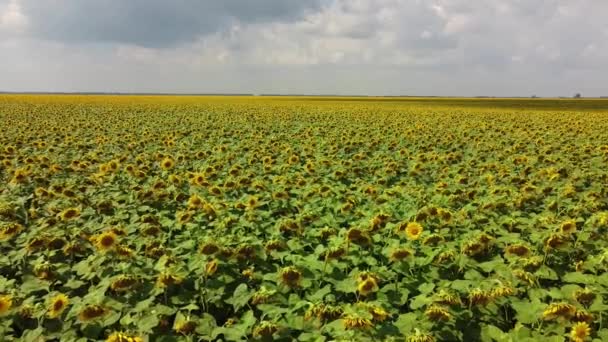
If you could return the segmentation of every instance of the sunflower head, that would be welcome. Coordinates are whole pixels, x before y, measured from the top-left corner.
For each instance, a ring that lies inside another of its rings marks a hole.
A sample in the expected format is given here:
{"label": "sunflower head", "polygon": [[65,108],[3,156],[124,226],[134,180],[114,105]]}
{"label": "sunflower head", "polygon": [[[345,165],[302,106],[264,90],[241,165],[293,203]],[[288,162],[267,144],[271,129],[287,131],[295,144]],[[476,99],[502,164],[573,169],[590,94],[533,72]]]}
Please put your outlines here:
{"label": "sunflower head", "polygon": [[95,237],[94,242],[96,248],[103,252],[105,252],[113,248],[116,244],[118,240],[118,236],[112,231],[111,230],[103,233]]}
{"label": "sunflower head", "polygon": [[282,283],[291,288],[299,287],[302,279],[302,275],[300,271],[296,268],[292,266],[290,266],[283,268],[280,272],[280,279]]}
{"label": "sunflower head", "polygon": [[378,289],[378,283],[377,278],[373,277],[374,276],[371,276],[367,277],[359,277],[359,280],[357,286],[357,290],[359,294],[363,296],[367,296],[377,291]]}
{"label": "sunflower head", "polygon": [[403,261],[412,257],[413,257],[414,253],[412,250],[405,248],[397,248],[393,250],[392,250],[389,256],[389,260],[392,262],[398,262]]}
{"label": "sunflower head", "polygon": [[78,319],[82,322],[88,322],[103,316],[107,314],[108,310],[104,307],[99,305],[88,305],[83,310],[82,309],[78,315]]}
{"label": "sunflower head", "polygon": [[592,304],[596,297],[595,293],[589,289],[585,288],[585,289],[575,291],[574,294],[574,299],[578,302],[587,307]]}
{"label": "sunflower head", "polygon": [[587,322],[578,322],[573,325],[571,329],[570,337],[573,342],[583,342],[587,340],[591,334],[591,328]]}
{"label": "sunflower head", "polygon": [[76,218],[80,216],[80,209],[76,208],[68,208],[61,212],[59,215],[62,220],[67,221]]}
{"label": "sunflower head", "polygon": [[51,299],[51,302],[48,311],[48,316],[51,318],[56,318],[60,316],[67,307],[69,304],[69,298],[64,294],[60,293]]}
{"label": "sunflower head", "polygon": [[136,336],[127,334],[123,332],[115,332],[111,334],[110,334],[106,340],[106,342],[143,342],[143,338]]}
{"label": "sunflower head", "polygon": [[188,319],[183,318],[175,321],[174,324],[173,330],[178,333],[182,335],[189,335],[193,333],[197,326],[197,323],[193,321]]}
{"label": "sunflower head", "polygon": [[527,246],[520,244],[512,244],[508,246],[507,246],[504,251],[507,256],[527,257],[531,252],[529,248]]}
{"label": "sunflower head", "polygon": [[356,244],[364,246],[371,244],[372,240],[368,233],[367,232],[357,228],[351,228],[347,231],[346,238],[347,240]]}
{"label": "sunflower head", "polygon": [[575,306],[567,303],[551,303],[543,312],[543,318],[547,320],[551,320],[559,318],[564,318],[568,319],[574,316],[577,310]]}
{"label": "sunflower head", "polygon": [[168,170],[172,169],[175,165],[175,161],[173,158],[169,157],[166,157],[161,161],[160,165],[163,170]]}
{"label": "sunflower head", "polygon": [[569,220],[562,222],[560,226],[560,232],[567,235],[571,234],[576,232],[577,228],[576,222],[573,220]]}
{"label": "sunflower head", "polygon": [[492,301],[492,295],[490,292],[482,290],[482,289],[477,288],[472,290],[468,293],[468,299],[469,305],[474,306],[484,306],[488,304]]}
{"label": "sunflower head", "polygon": [[432,304],[426,309],[424,313],[426,317],[432,321],[449,321],[452,317],[452,316],[448,309],[442,306],[436,304]]}
{"label": "sunflower head", "polygon": [[4,240],[8,240],[12,238],[22,231],[24,229],[22,225],[18,223],[11,222],[7,223],[1,223],[0,221],[0,241]]}
{"label": "sunflower head", "polygon": [[134,276],[128,275],[122,275],[117,278],[111,282],[110,287],[110,289],[116,292],[126,292],[138,283],[138,279]]}
{"label": "sunflower head", "polygon": [[13,304],[13,300],[12,296],[8,295],[0,295],[0,316],[8,312],[11,308]]}
{"label": "sunflower head", "polygon": [[410,240],[418,240],[422,234],[423,232],[423,227],[417,222],[408,222],[407,224],[403,224],[398,227],[398,230],[405,233],[407,238]]}
{"label": "sunflower head", "polygon": [[411,335],[407,337],[406,342],[435,342],[435,338],[431,335],[426,333],[422,333],[416,329],[416,331],[415,335]]}
{"label": "sunflower head", "polygon": [[206,274],[210,276],[216,273],[218,268],[218,263],[217,259],[213,259],[207,263],[205,268]]}
{"label": "sunflower head", "polygon": [[184,280],[180,277],[166,272],[165,273],[161,273],[157,278],[157,282],[156,283],[158,287],[163,288],[174,285],[178,285],[182,283],[183,281]]}
{"label": "sunflower head", "polygon": [[275,324],[269,321],[262,321],[259,325],[254,328],[253,335],[256,338],[268,338],[272,336],[274,334],[279,331],[279,327]]}
{"label": "sunflower head", "polygon": [[350,330],[366,330],[372,328],[374,325],[370,319],[363,317],[355,315],[346,315],[343,319],[343,324],[345,329]]}

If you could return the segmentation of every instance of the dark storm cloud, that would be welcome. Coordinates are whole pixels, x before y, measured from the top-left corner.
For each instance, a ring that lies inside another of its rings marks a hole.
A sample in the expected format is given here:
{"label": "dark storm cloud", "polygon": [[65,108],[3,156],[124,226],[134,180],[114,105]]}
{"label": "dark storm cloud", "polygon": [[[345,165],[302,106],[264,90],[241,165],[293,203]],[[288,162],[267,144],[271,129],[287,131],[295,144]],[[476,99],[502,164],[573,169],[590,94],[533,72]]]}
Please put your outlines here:
{"label": "dark storm cloud", "polygon": [[287,21],[296,19],[308,11],[318,9],[321,5],[319,0],[159,0],[128,0],[122,1],[100,0],[22,0],[20,4],[23,14],[30,19],[29,34],[40,38],[56,40],[93,43],[98,42],[114,42],[132,44],[148,47],[162,47],[173,46],[192,41],[203,35],[219,31],[234,22],[247,23],[254,23],[270,21]]}

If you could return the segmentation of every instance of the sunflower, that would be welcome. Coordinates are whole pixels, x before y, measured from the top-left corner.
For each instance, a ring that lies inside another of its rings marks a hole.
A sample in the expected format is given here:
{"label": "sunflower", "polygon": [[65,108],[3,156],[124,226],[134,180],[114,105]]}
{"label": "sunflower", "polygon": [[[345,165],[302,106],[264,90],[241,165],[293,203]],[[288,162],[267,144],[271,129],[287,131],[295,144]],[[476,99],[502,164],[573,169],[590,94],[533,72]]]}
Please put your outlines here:
{"label": "sunflower", "polygon": [[160,165],[163,170],[168,170],[172,169],[175,165],[175,162],[173,158],[169,157],[165,157],[161,162]]}
{"label": "sunflower", "polygon": [[392,262],[398,262],[413,257],[414,253],[412,250],[404,248],[399,248],[392,250],[389,256],[389,260]]}
{"label": "sunflower", "polygon": [[184,335],[188,335],[192,333],[193,333],[197,326],[197,323],[191,320],[187,319],[185,319],[175,320],[173,330],[178,333]]}
{"label": "sunflower", "polygon": [[181,211],[176,214],[177,221],[181,224],[185,224],[189,222],[192,218],[194,214],[195,213],[189,210],[185,210],[187,211]]}
{"label": "sunflower", "polygon": [[275,324],[271,322],[267,321],[262,321],[259,325],[254,328],[253,335],[255,338],[272,337],[272,335],[276,333],[279,329],[279,327]]}
{"label": "sunflower", "polygon": [[572,328],[571,329],[570,337],[572,341],[577,342],[583,342],[587,340],[591,333],[591,329],[587,322],[579,322],[575,324],[574,324]]}
{"label": "sunflower", "polygon": [[424,313],[426,317],[433,321],[449,321],[452,317],[452,316],[448,310],[444,307],[434,304],[432,304],[426,309]]}
{"label": "sunflower", "polygon": [[67,296],[64,294],[60,293],[56,295],[56,296],[52,298],[50,306],[48,310],[48,316],[51,318],[56,318],[60,316],[67,307],[69,304],[69,300]]}
{"label": "sunflower", "polygon": [[415,222],[411,222],[407,223],[404,229],[406,236],[409,240],[418,240],[423,232],[423,228],[419,223]]}
{"label": "sunflower", "polygon": [[132,258],[135,253],[134,250],[128,247],[129,246],[120,245],[116,245],[115,250],[116,254],[121,258],[126,259]]}
{"label": "sunflower", "polygon": [[460,297],[454,294],[442,289],[436,294],[435,294],[433,302],[438,304],[452,306],[458,306],[462,304]]}
{"label": "sunflower", "polygon": [[13,222],[9,223],[5,223],[1,225],[0,226],[0,241],[4,240],[8,240],[12,238],[22,231],[23,230],[23,226],[17,223],[11,223]]}
{"label": "sunflower", "polygon": [[358,282],[357,288],[358,292],[363,296],[367,296],[372,293],[376,292],[378,290],[378,286],[377,281],[374,277],[367,277],[367,278],[363,280]]}
{"label": "sunflower", "polygon": [[2,315],[8,312],[11,308],[13,303],[12,298],[12,296],[8,295],[0,295],[0,315]]}
{"label": "sunflower", "polygon": [[406,342],[435,342],[435,338],[431,335],[425,333],[421,333],[417,328],[416,331],[415,335],[408,336],[406,340]]}
{"label": "sunflower", "polygon": [[113,247],[114,247],[117,242],[118,237],[117,236],[113,231],[107,231],[95,237],[95,245],[100,251],[105,252],[109,250]]}
{"label": "sunflower", "polygon": [[201,208],[204,206],[205,202],[201,197],[195,194],[192,194],[188,200],[188,208],[193,209],[197,208]]}
{"label": "sunflower", "polygon": [[132,288],[132,287],[138,283],[138,279],[136,277],[129,275],[122,275],[110,283],[110,289],[116,292],[123,292],[127,291]]}
{"label": "sunflower", "polygon": [[520,244],[512,244],[508,246],[507,246],[504,251],[505,255],[510,256],[526,257],[527,256],[531,253],[531,251],[527,246]]}
{"label": "sunflower", "polygon": [[296,268],[292,266],[290,266],[283,268],[280,272],[280,279],[282,283],[291,288],[299,287],[302,277],[302,275],[300,271]]}
{"label": "sunflower", "polygon": [[143,340],[141,337],[130,335],[128,335],[122,332],[115,332],[108,336],[108,337],[105,342],[143,342]]}
{"label": "sunflower", "polygon": [[515,294],[515,289],[509,286],[503,285],[500,286],[491,290],[491,294],[493,298],[507,297]]}
{"label": "sunflower", "polygon": [[570,304],[564,303],[551,303],[543,312],[543,318],[547,320],[552,320],[558,318],[570,318],[574,316],[577,310],[575,306]]}
{"label": "sunflower", "polygon": [[583,305],[587,307],[592,304],[596,297],[595,293],[589,289],[581,289],[583,290],[579,290],[575,291],[573,295],[575,300]]}
{"label": "sunflower", "polygon": [[488,304],[492,301],[492,294],[489,292],[477,288],[472,290],[468,293],[468,297],[469,305],[477,305],[484,306]]}
{"label": "sunflower", "polygon": [[560,232],[567,235],[574,233],[577,229],[576,222],[573,220],[567,220],[560,225]]}
{"label": "sunflower", "polygon": [[377,322],[382,322],[389,318],[390,314],[383,308],[378,306],[370,305],[368,308],[368,312],[372,315],[372,319]]}
{"label": "sunflower", "polygon": [[210,276],[216,273],[216,272],[218,268],[218,263],[216,259],[213,259],[207,263],[205,268],[206,274]]}
{"label": "sunflower", "polygon": [[162,273],[157,277],[156,286],[160,288],[164,288],[173,285],[177,285],[181,284],[183,280],[181,277],[165,272],[166,273]]}
{"label": "sunflower", "polygon": [[78,315],[78,319],[82,322],[87,322],[103,316],[108,313],[107,309],[99,305],[89,305],[84,308],[84,309],[80,311]]}
{"label": "sunflower", "polygon": [[370,319],[353,315],[348,315],[343,318],[343,322],[344,328],[348,330],[352,330],[356,329],[359,330],[363,330],[368,329],[373,327],[373,323]]}
{"label": "sunflower", "polygon": [[62,220],[67,221],[78,217],[79,215],[80,217],[80,209],[76,208],[69,208],[67,209],[66,209],[59,214],[59,216]]}

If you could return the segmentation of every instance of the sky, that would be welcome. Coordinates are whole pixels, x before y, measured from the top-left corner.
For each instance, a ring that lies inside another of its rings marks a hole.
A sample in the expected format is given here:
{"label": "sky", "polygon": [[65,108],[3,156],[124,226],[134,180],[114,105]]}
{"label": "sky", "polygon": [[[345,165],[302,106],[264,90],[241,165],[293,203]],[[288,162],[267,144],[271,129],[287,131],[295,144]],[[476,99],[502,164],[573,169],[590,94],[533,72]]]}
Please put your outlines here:
{"label": "sky", "polygon": [[580,92],[583,96],[608,96],[608,0],[213,0],[0,0],[0,91],[231,93],[485,96],[570,96]]}

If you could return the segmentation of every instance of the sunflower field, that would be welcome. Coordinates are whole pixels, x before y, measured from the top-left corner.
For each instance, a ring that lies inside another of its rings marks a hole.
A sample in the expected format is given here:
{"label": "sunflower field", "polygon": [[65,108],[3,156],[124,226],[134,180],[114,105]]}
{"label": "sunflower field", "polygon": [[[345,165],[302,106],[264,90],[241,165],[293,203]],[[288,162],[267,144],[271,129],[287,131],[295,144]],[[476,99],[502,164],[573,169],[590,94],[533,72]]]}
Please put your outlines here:
{"label": "sunflower field", "polygon": [[608,100],[230,97],[152,96],[0,95],[0,341],[393,341],[422,342],[445,341],[608,341],[608,118]]}

